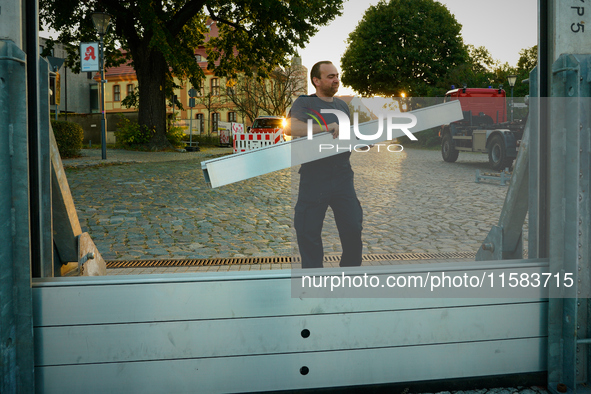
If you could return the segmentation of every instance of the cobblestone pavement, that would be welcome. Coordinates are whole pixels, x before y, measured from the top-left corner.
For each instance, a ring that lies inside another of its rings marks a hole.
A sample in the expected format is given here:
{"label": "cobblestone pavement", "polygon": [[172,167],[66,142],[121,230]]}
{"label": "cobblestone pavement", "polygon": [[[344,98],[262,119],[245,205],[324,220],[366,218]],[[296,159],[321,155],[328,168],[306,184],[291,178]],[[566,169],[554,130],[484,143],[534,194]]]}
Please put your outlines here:
{"label": "cobblestone pavement", "polygon": [[[292,251],[292,216],[298,176],[293,168],[215,189],[208,188],[203,177],[199,162],[230,151],[228,149],[212,149],[204,152],[180,153],[133,152],[108,150],[109,164],[128,162],[121,165],[95,166],[100,160],[100,150],[84,151],[91,157],[63,161],[83,231],[88,231],[105,259],[196,258],[289,255]],[[374,147],[370,151],[352,155],[358,193],[364,212],[364,253],[380,253],[457,252],[476,251],[492,226],[497,223],[507,187],[493,182],[475,183],[475,170],[487,171],[487,156],[480,154],[462,153],[457,163],[444,163],[438,151],[409,149],[396,153]],[[325,252],[331,254],[340,252],[340,243],[332,215],[329,209],[323,232]]]}

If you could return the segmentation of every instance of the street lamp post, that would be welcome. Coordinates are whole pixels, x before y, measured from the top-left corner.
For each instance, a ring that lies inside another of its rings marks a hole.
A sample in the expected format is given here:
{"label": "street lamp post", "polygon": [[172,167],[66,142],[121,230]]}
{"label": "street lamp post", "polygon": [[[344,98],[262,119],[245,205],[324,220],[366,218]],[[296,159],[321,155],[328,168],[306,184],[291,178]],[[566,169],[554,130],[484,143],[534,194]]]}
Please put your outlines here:
{"label": "street lamp post", "polygon": [[510,75],[507,77],[508,81],[508,82],[511,88],[511,122],[513,122],[513,110],[514,106],[513,99],[513,89],[516,82],[517,76],[515,75]]}
{"label": "street lamp post", "polygon": [[101,90],[100,88],[101,133],[101,137],[102,159],[106,161],[106,124],[104,96],[104,56],[103,39],[110,23],[111,17],[109,14],[102,12],[95,12],[92,14],[92,18],[95,28],[99,35],[99,54],[100,84]]}

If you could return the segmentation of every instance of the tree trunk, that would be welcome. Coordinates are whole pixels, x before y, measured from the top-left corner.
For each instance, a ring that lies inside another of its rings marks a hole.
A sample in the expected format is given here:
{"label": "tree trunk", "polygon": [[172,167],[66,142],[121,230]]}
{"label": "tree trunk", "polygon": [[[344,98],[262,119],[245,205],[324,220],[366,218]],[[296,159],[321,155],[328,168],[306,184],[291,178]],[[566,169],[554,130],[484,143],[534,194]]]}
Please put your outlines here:
{"label": "tree trunk", "polygon": [[134,57],[134,64],[138,81],[139,93],[139,104],[138,123],[142,126],[144,125],[155,132],[148,145],[151,150],[159,150],[172,147],[166,138],[166,101],[165,84],[166,80],[167,64],[162,53],[155,50],[146,46],[138,49]]}

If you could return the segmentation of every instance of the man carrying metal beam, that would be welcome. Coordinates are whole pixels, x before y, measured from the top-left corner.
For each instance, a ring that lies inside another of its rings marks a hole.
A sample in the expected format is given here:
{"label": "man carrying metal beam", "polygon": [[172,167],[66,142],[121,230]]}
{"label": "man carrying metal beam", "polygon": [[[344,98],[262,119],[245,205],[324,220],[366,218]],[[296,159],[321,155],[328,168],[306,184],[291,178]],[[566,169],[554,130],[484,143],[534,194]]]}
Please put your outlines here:
{"label": "man carrying metal beam", "polygon": [[[339,154],[310,162],[301,164],[298,200],[295,207],[294,224],[303,268],[322,268],[324,254],[321,234],[326,211],[330,205],[333,211],[343,251],[340,263],[340,267],[361,265],[362,251],[361,234],[362,230],[363,212],[354,188],[354,174],[350,164],[351,150]],[[315,87],[316,93],[310,96],[301,96],[294,103],[290,112],[286,134],[298,137],[308,136],[308,122],[312,133],[331,132],[334,138],[339,137],[339,120],[337,115],[321,110],[338,110],[350,117],[350,112],[346,102],[334,97],[339,87],[339,75],[335,66],[329,60],[316,63],[312,68],[310,75],[312,83]]]}

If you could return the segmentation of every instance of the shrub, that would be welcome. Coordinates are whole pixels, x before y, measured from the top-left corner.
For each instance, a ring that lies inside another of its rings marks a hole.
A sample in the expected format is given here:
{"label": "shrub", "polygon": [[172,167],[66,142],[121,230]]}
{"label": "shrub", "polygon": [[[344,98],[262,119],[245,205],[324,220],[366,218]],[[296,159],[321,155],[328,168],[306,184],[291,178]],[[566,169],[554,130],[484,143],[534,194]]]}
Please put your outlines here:
{"label": "shrub", "polygon": [[146,144],[150,141],[153,133],[145,126],[140,126],[139,124],[128,119],[122,115],[120,115],[117,125],[117,129],[114,134],[115,134],[117,145],[121,147],[128,147]]}
{"label": "shrub", "polygon": [[184,146],[183,141],[185,134],[182,128],[178,126],[172,126],[170,125],[167,130],[167,138],[171,145],[175,147],[179,147]]}
{"label": "shrub", "polygon": [[53,131],[61,157],[64,158],[69,158],[79,156],[82,148],[84,133],[82,127],[75,123],[63,121],[58,121],[52,120],[51,123]]}
{"label": "shrub", "polygon": [[176,121],[178,114],[176,111],[174,114],[167,116],[167,121],[166,136],[168,141],[173,147],[178,148],[184,146],[183,140],[185,135],[182,127],[176,125]]}

